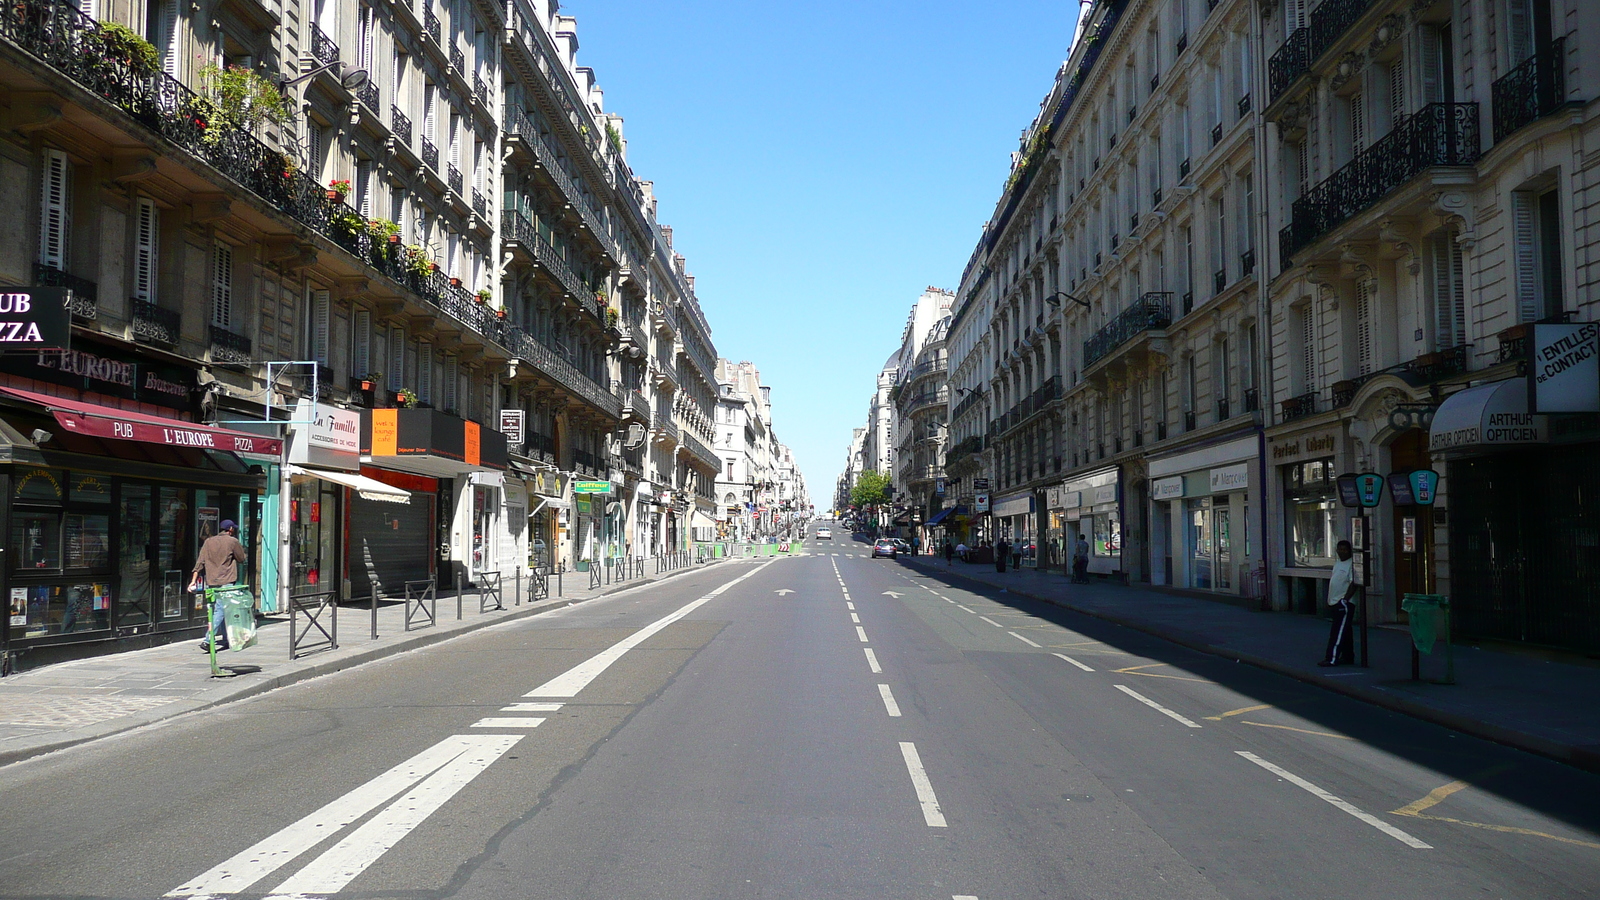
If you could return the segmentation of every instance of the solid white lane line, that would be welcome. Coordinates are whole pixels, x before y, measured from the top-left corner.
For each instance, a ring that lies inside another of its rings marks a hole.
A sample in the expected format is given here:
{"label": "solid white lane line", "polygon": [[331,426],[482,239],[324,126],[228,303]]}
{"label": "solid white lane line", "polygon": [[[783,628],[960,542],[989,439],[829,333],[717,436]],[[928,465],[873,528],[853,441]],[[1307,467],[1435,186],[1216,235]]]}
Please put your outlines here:
{"label": "solid white lane line", "polygon": [[872,648],[863,648],[869,664],[870,671],[875,674],[882,674],[882,669],[878,661]]}
{"label": "solid white lane line", "polygon": [[1089,666],[1073,658],[1060,653],[1053,653],[1051,654],[1065,661],[1086,672],[1096,671]]}
{"label": "solid white lane line", "polygon": [[879,684],[878,689],[886,709],[888,715],[892,717],[901,717],[901,712],[893,696],[889,685],[885,684]]}
{"label": "solid white lane line", "polygon": [[486,717],[474,723],[471,727],[476,728],[536,728],[544,722],[546,718],[538,717]]}
{"label": "solid white lane line", "polygon": [[974,895],[953,895],[952,900],[978,900],[978,898]]}
{"label": "solid white lane line", "polygon": [[910,742],[900,742],[899,745],[921,807],[926,823],[929,827],[947,827],[947,823],[940,809],[937,799],[914,744]]}
{"label": "solid white lane line", "polygon": [[170,892],[166,897],[191,897],[242,892],[261,879],[390,800],[470,749],[503,740],[503,735],[455,735],[447,738],[251,846]]}
{"label": "solid white lane line", "polygon": [[520,702],[501,708],[501,712],[554,712],[559,710],[564,704],[557,702]]}
{"label": "solid white lane line", "polygon": [[985,616],[980,615],[979,618],[988,623],[998,628],[1003,627],[997,622]]}
{"label": "solid white lane line", "polygon": [[853,603],[854,602],[846,601],[846,605],[847,609],[854,611],[855,607]]}
{"label": "solid white lane line", "polygon": [[850,615],[851,621],[854,623],[859,624],[861,620],[860,619],[857,613],[852,612]]}
{"label": "solid white lane line", "polygon": [[1404,831],[1362,810],[1300,777],[1247,751],[1234,751],[1239,755],[1283,779],[1291,783],[1414,849],[1433,849],[1432,845],[1426,843]]}
{"label": "solid white lane line", "polygon": [[347,837],[330,848],[274,890],[277,895],[335,894],[341,890],[520,740],[521,736],[483,736],[492,739],[453,760]]}
{"label": "solid white lane line", "polygon": [[1114,686],[1119,690],[1148,706],[1181,723],[1190,728],[1201,728],[1202,726],[1140,694],[1127,686],[1118,684]]}
{"label": "solid white lane line", "polygon": [[644,627],[634,634],[522,696],[529,697],[573,697],[626,653],[660,631],[691,613],[727,589],[751,577],[771,563],[765,563],[755,568],[663,618]]}
{"label": "solid white lane line", "polygon": [[1042,646],[1041,645],[1020,634],[1013,631],[1014,632],[1007,632],[1012,636],[1018,639],[1032,647],[1039,648]]}
{"label": "solid white lane line", "polygon": [[867,643],[868,639],[863,627],[857,624],[856,629],[860,642]]}

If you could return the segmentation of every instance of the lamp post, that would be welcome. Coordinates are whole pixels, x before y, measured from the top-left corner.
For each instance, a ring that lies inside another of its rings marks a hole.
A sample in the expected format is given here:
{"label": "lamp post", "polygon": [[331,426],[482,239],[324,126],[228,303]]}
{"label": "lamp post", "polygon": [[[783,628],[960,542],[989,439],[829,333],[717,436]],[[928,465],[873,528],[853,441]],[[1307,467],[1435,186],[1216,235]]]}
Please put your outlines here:
{"label": "lamp post", "polygon": [[1087,301],[1062,291],[1056,291],[1051,296],[1042,298],[1043,302],[1059,309],[1062,304],[1054,298],[1063,297],[1087,310],[1092,309],[1091,304]]}

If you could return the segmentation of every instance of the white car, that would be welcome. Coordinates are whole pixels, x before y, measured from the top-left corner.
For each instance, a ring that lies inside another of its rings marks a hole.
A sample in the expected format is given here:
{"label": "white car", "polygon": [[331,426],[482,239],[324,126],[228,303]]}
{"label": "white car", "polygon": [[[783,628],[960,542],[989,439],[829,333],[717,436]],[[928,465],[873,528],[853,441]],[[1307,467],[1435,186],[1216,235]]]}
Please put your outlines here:
{"label": "white car", "polygon": [[831,529],[825,527],[817,529],[816,536],[818,540],[831,540]]}

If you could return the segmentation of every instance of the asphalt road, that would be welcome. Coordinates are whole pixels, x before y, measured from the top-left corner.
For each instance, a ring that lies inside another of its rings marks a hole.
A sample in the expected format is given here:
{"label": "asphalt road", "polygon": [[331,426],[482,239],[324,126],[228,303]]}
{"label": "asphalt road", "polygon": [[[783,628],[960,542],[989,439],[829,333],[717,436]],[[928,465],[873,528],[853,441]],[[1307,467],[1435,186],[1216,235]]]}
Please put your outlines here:
{"label": "asphalt road", "polygon": [[983,596],[881,559],[841,534],[799,558],[733,563],[494,628],[256,698],[0,770],[0,896],[22,898],[290,897],[629,900],[633,898],[1136,898],[1593,897],[1600,893],[1600,778],[1127,630],[999,593]]}

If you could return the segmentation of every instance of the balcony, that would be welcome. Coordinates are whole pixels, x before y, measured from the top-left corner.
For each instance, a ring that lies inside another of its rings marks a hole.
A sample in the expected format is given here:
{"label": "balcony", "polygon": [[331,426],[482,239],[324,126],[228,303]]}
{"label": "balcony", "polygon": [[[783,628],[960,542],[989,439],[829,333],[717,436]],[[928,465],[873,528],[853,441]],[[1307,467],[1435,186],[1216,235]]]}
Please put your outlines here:
{"label": "balcony", "polygon": [[910,416],[936,408],[942,409],[947,407],[949,394],[948,389],[942,388],[931,391],[925,391],[901,397],[898,404],[902,415]]}
{"label": "balcony", "polygon": [[317,65],[331,65],[340,62],[338,45],[322,31],[314,22],[310,25],[311,35],[311,54]]}
{"label": "balcony", "polygon": [[1191,160],[1187,157],[1179,163],[1178,172],[1180,180],[1188,177],[1191,171]]}
{"label": "balcony", "polygon": [[1181,315],[1185,316],[1193,312],[1194,306],[1194,295],[1192,291],[1187,291],[1182,295],[1181,302]]}
{"label": "balcony", "polygon": [[1549,46],[1539,51],[1492,84],[1493,137],[1496,144],[1524,126],[1555,112],[1564,105],[1566,92],[1564,67],[1565,57],[1565,36],[1552,40]]}
{"label": "balcony", "polygon": [[1255,413],[1259,408],[1259,389],[1253,387],[1243,390],[1243,404],[1242,412],[1246,413]]}
{"label": "balcony", "polygon": [[458,47],[452,46],[449,51],[448,58],[449,64],[457,73],[465,75],[465,64],[463,51]]}
{"label": "balcony", "polygon": [[411,145],[412,135],[411,121],[398,107],[391,105],[391,130],[397,143],[401,146],[409,149]]}
{"label": "balcony", "polygon": [[167,309],[147,300],[132,298],[130,302],[134,340],[138,342],[159,345],[171,349],[177,345],[181,332],[181,312]]}
{"label": "balcony", "polygon": [[1084,343],[1084,368],[1086,372],[1123,345],[1152,331],[1163,330],[1171,324],[1171,292],[1149,292],[1132,304]]}
{"label": "balcony", "polygon": [[1279,232],[1280,252],[1286,269],[1294,255],[1428,169],[1437,166],[1470,166],[1481,156],[1478,107],[1477,103],[1433,103],[1403,120],[1397,127],[1293,203],[1291,222]]}
{"label": "balcony", "polygon": [[680,450],[686,450],[691,457],[700,462],[707,471],[720,472],[724,465],[721,459],[704,442],[700,440],[688,430],[684,430],[681,434]]}
{"label": "balcony", "polygon": [[487,220],[489,215],[487,201],[480,191],[475,188],[471,191],[471,206],[474,212],[481,218]]}
{"label": "balcony", "polygon": [[1237,101],[1237,109],[1238,117],[1242,119],[1250,113],[1252,108],[1252,99],[1250,94],[1246,93]]}
{"label": "balcony", "polygon": [[423,14],[424,30],[428,37],[436,44],[441,43],[441,23],[432,9],[431,0],[424,0],[425,4]]}
{"label": "balcony", "polygon": [[1181,53],[1188,45],[1188,37],[1187,32],[1180,34],[1175,43],[1175,53]]}
{"label": "balcony", "polygon": [[1221,141],[1223,130],[1221,123],[1214,125],[1210,132],[1211,147],[1215,147]]}
{"label": "balcony", "polygon": [[616,259],[620,261],[621,253],[606,239],[607,231],[602,224],[589,196],[584,193],[562,165],[555,150],[520,109],[508,108],[504,113],[503,130],[512,150],[530,154],[537,167],[553,181],[594,238]]}
{"label": "balcony", "polygon": [[447,163],[446,168],[446,182],[448,186],[453,192],[459,196],[463,193],[463,176],[454,163]]}
{"label": "balcony", "polygon": [[1316,413],[1317,395],[1314,391],[1284,400],[1280,404],[1280,423],[1284,423]]}
{"label": "balcony", "polygon": [[1152,190],[1152,207],[1158,207],[1161,205],[1163,198],[1163,190],[1159,187]]}
{"label": "balcony", "polygon": [[357,89],[356,94],[358,100],[370,110],[374,116],[378,116],[381,109],[381,99],[379,90],[370,78]]}
{"label": "balcony", "polygon": [[1155,92],[1159,86],[1160,82],[1160,75],[1158,73],[1152,75],[1149,81],[1149,89],[1151,93]]}
{"label": "balcony", "polygon": [[1191,432],[1197,429],[1197,415],[1195,411],[1191,410],[1186,410],[1183,414],[1183,426],[1185,432]]}
{"label": "balcony", "polygon": [[1253,249],[1248,249],[1240,254],[1240,261],[1241,277],[1252,274],[1255,266],[1255,254]]}
{"label": "balcony", "polygon": [[97,300],[97,286],[96,282],[69,274],[56,268],[35,262],[33,271],[35,283],[40,286],[62,287],[70,289],[69,310],[73,319],[90,322],[98,317]]}
{"label": "balcony", "polygon": [[1269,79],[1269,104],[1277,101],[1297,77],[1308,71],[1311,63],[1309,39],[1310,31],[1306,26],[1295,30],[1270,58],[1268,63]]}
{"label": "balcony", "polygon": [[502,231],[502,240],[514,244],[509,248],[515,255],[520,252],[526,261],[546,270],[557,281],[568,296],[578,301],[579,305],[594,315],[604,316],[593,299],[593,294],[555,249],[548,244],[528,219],[516,210],[505,209],[501,213]]}
{"label": "balcony", "polygon": [[1228,283],[1226,269],[1222,268],[1214,272],[1213,279],[1214,295],[1222,292],[1226,287]]}
{"label": "balcony", "polygon": [[485,109],[491,109],[488,87],[481,77],[475,74],[473,78],[472,88],[474,97],[478,100],[479,104]]}
{"label": "balcony", "polygon": [[624,391],[622,395],[622,408],[624,414],[648,423],[651,416],[651,407],[645,395],[635,388]]}
{"label": "balcony", "polygon": [[1231,417],[1231,405],[1230,398],[1219,398],[1216,402],[1216,420],[1219,422],[1225,421]]}
{"label": "balcony", "polygon": [[608,389],[582,373],[566,359],[564,355],[548,347],[523,329],[514,326],[506,329],[504,343],[515,356],[530,363],[540,374],[615,419],[622,419],[622,401]]}
{"label": "balcony", "polygon": [[252,359],[252,343],[247,337],[212,323],[209,327],[210,345],[210,354],[213,362],[234,363],[250,363]]}
{"label": "balcony", "polygon": [[682,434],[681,429],[672,421],[669,414],[658,414],[651,425],[655,442],[672,447],[680,445]]}
{"label": "balcony", "polygon": [[423,137],[421,141],[421,151],[423,164],[436,173],[439,168],[439,153],[435,144],[428,137]]}
{"label": "balcony", "polygon": [[945,455],[946,466],[954,465],[965,457],[982,452],[983,447],[983,438],[979,435],[971,435],[947,449]]}

